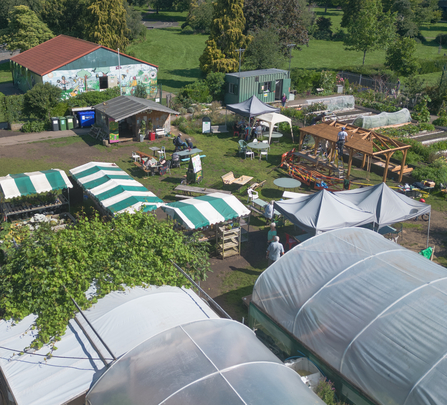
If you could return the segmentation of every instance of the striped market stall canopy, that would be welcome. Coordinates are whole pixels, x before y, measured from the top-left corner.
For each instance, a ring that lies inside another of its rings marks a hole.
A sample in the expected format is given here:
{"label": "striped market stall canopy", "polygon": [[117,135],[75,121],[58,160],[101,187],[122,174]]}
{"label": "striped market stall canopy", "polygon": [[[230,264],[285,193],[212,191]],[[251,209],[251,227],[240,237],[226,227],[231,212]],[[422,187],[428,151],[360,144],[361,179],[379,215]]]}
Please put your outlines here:
{"label": "striped market stall canopy", "polygon": [[239,217],[249,215],[250,212],[235,196],[222,193],[213,193],[208,195],[182,200],[184,201],[169,203],[162,207],[167,214],[190,230],[202,228],[211,225],[224,222]]}
{"label": "striped market stall canopy", "polygon": [[154,210],[163,204],[163,201],[113,163],[95,162],[91,162],[70,170],[70,173],[80,186],[103,207],[113,215],[125,212],[133,213],[141,209],[145,212]]}
{"label": "striped market stall canopy", "polygon": [[4,177],[0,177],[0,187],[6,200],[7,199],[33,194],[37,194],[66,188],[72,188],[73,186],[64,171],[57,169],[51,169],[49,170],[41,171],[18,174],[8,175]]}

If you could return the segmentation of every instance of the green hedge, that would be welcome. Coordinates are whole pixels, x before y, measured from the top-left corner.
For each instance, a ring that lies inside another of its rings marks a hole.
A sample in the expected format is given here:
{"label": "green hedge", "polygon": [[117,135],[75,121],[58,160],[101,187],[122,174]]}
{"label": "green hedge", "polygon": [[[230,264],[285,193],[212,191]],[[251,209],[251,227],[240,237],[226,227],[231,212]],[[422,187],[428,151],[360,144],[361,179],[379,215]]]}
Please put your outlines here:
{"label": "green hedge", "polygon": [[119,96],[120,95],[120,91],[119,87],[113,87],[115,88],[110,88],[104,91],[93,91],[85,92],[80,94],[75,97],[71,98],[66,101],[68,107],[82,107],[93,106],[109,100]]}

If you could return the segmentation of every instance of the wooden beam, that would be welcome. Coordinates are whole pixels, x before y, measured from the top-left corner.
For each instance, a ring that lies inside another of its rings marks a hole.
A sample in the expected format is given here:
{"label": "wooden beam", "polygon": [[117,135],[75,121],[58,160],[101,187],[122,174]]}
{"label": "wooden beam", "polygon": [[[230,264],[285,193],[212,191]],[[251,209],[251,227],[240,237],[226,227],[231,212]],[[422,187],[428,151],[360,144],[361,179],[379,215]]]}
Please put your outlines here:
{"label": "wooden beam", "polygon": [[364,153],[363,152],[363,156],[361,168],[363,169],[365,167],[366,159],[367,155]]}
{"label": "wooden beam", "polygon": [[386,164],[385,166],[383,178],[383,182],[387,183],[386,182],[387,176],[389,165],[389,163],[390,159],[394,152],[387,152],[386,159]]}
{"label": "wooden beam", "polygon": [[349,150],[348,168],[347,174],[348,180],[349,178],[351,170],[352,162],[352,161],[354,150],[352,149]]}
{"label": "wooden beam", "polygon": [[303,133],[300,129],[300,136],[298,150],[300,151],[302,150],[302,146],[304,139],[306,135],[307,134]]}
{"label": "wooden beam", "polygon": [[399,176],[398,182],[401,182],[402,180],[405,169],[405,163],[407,155],[408,149],[406,149],[403,151],[403,155],[401,163],[401,168]]}

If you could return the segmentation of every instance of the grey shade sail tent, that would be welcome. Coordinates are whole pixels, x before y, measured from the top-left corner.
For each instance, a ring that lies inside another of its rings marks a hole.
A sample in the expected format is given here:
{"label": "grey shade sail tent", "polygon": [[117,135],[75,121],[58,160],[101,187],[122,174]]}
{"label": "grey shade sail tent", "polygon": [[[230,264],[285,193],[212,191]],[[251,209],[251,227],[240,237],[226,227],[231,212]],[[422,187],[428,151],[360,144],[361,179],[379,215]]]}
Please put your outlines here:
{"label": "grey shade sail tent", "polygon": [[446,405],[447,392],[447,269],[387,239],[375,232],[361,228],[344,228],[325,233],[307,240],[290,250],[260,275],[255,284],[252,297],[252,304],[278,324],[312,352],[320,363],[330,365],[340,376],[381,405]]}
{"label": "grey shade sail tent", "polygon": [[126,354],[107,370],[86,396],[89,405],[108,405],[114,403],[140,405],[233,405],[268,405],[277,404],[324,405],[323,401],[314,394],[300,379],[298,374],[286,366],[260,342],[249,328],[235,321],[224,319],[214,319],[183,324],[160,333],[150,338]]}
{"label": "grey shade sail tent", "polygon": [[431,212],[431,206],[427,204],[412,199],[391,189],[384,182],[377,185],[350,190],[335,192],[336,196],[350,202],[367,211],[373,212],[375,218],[374,222],[380,227],[393,224],[397,222],[408,220]]}
{"label": "grey shade sail tent", "polygon": [[358,207],[352,203],[341,198],[329,191],[322,190],[317,193],[296,199],[275,202],[274,207],[288,219],[293,223],[307,232],[320,233],[344,227],[359,226],[374,222],[374,217],[372,212],[366,211]]}
{"label": "grey shade sail tent", "polygon": [[256,96],[252,96],[247,100],[243,102],[235,104],[230,104],[225,107],[229,110],[239,115],[251,118],[251,117],[263,114],[270,113],[279,113],[281,108],[276,108],[269,105],[259,100]]}
{"label": "grey shade sail tent", "polygon": [[178,115],[180,113],[153,101],[135,97],[133,96],[119,96],[94,106],[95,110],[105,113],[108,117],[112,118],[116,121],[119,121],[139,113],[149,110],[159,111],[165,113]]}

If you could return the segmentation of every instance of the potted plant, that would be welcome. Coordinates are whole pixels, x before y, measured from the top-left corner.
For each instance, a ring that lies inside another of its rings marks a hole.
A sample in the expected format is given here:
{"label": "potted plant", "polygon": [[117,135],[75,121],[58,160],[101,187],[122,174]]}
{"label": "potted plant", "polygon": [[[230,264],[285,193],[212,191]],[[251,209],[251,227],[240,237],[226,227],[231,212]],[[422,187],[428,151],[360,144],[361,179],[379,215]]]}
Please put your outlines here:
{"label": "potted plant", "polygon": [[141,120],[139,132],[140,140],[140,142],[143,142],[145,137],[146,137],[146,122],[145,120]]}

